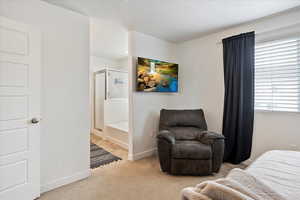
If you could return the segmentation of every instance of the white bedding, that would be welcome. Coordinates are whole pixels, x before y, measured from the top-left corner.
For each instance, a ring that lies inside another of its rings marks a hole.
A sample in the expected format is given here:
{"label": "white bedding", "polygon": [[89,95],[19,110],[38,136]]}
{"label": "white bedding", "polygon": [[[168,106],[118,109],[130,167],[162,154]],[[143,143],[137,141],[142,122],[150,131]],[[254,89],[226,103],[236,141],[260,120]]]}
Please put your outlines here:
{"label": "white bedding", "polygon": [[255,177],[270,187],[284,197],[289,200],[296,200],[300,199],[300,152],[292,151],[285,151],[275,150],[267,152],[260,157],[246,169],[247,172]]}
{"label": "white bedding", "polygon": [[250,174],[244,170],[235,168],[228,174],[226,178],[221,178],[214,181],[205,181],[193,187],[184,188],[181,193],[182,197],[182,200],[287,200],[281,195],[266,185],[261,181]]}

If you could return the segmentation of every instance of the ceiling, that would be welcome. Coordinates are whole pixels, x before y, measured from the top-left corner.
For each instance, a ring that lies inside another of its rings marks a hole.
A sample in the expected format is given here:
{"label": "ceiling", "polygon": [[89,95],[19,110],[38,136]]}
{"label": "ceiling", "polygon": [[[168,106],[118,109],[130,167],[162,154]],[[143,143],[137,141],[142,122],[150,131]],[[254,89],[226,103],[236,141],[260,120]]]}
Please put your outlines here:
{"label": "ceiling", "polygon": [[196,38],[200,36],[226,28],[284,11],[295,7],[300,6],[300,0],[87,0],[43,0],[83,14],[88,16],[105,19],[118,22],[130,30],[134,30],[173,42],[180,42]]}

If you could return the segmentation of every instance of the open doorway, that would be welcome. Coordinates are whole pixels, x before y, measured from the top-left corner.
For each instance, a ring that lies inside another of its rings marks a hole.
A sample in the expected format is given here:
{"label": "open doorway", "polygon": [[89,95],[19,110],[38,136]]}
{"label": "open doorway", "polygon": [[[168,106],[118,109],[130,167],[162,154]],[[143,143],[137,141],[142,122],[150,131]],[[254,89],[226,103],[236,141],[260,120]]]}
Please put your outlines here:
{"label": "open doorway", "polygon": [[90,157],[91,168],[95,168],[120,160],[126,160],[128,156],[128,145],[129,141],[128,134],[129,121],[128,89],[128,31],[120,25],[113,22],[104,21],[99,19],[91,19],[90,24],[90,45],[91,51],[90,55],[91,87],[91,113],[92,115]]}

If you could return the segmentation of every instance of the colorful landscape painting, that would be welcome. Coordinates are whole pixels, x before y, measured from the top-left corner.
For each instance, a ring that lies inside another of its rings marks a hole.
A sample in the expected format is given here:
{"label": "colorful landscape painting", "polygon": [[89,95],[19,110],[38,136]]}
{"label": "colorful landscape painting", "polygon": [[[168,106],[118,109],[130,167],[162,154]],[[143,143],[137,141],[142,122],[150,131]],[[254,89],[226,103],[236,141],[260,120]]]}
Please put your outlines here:
{"label": "colorful landscape painting", "polygon": [[152,92],[178,92],[178,64],[172,63],[156,60],[138,57],[137,68],[137,91]]}

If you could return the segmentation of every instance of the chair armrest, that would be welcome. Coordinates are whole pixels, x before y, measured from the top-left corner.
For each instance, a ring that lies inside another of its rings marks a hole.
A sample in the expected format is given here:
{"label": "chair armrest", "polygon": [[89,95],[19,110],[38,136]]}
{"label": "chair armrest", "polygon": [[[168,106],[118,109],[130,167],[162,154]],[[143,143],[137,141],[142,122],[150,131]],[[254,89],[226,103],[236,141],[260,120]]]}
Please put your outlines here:
{"label": "chair armrest", "polygon": [[225,139],[225,137],[221,134],[209,131],[203,131],[201,136],[199,139],[200,141],[201,142],[205,144],[211,144],[215,142],[215,140]]}
{"label": "chair armrest", "polygon": [[160,133],[157,135],[157,136],[158,139],[162,139],[167,141],[172,144],[175,144],[175,139],[174,135],[169,131],[167,130],[163,130],[158,132]]}
{"label": "chair armrest", "polygon": [[166,130],[161,130],[163,131],[159,131],[159,133],[157,136],[157,141],[158,155],[161,168],[163,172],[170,172],[171,168],[172,148],[173,144],[175,144],[175,138],[173,134],[170,131]]}
{"label": "chair armrest", "polygon": [[224,149],[224,141],[225,137],[221,134],[216,133],[208,131],[204,131],[202,137],[200,138],[200,142],[211,146],[212,150],[212,171],[214,172],[218,172],[220,168],[223,161]]}

